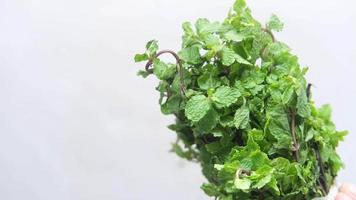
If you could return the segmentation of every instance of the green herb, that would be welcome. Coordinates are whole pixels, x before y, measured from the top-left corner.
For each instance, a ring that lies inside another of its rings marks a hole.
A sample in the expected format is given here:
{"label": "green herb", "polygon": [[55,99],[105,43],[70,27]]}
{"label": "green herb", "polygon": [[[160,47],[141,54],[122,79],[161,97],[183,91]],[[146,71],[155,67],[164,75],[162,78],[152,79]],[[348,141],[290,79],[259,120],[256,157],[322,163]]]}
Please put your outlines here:
{"label": "green herb", "polygon": [[[201,186],[207,195],[223,200],[246,199],[287,199],[296,200],[309,199],[326,195],[343,165],[335,150],[339,143],[347,133],[346,131],[337,131],[331,119],[331,110],[329,106],[316,107],[310,97],[310,87],[305,78],[307,69],[301,67],[296,56],[292,54],[290,48],[285,44],[275,39],[273,32],[282,30],[283,24],[274,14],[264,26],[254,19],[244,0],[237,0],[224,22],[212,22],[206,19],[198,19],[194,26],[190,22],[183,23],[183,36],[182,49],[176,53],[170,50],[160,51],[156,40],[148,42],[145,53],[135,55],[135,62],[146,61],[146,70],[141,70],[138,74],[144,77],[154,74],[160,81],[156,89],[160,92],[161,113],[174,115],[177,121],[168,127],[177,133],[177,141],[171,149],[183,158],[201,163],[203,173],[209,181]],[[176,63],[166,63],[158,58],[163,54],[171,54],[176,59]]]}

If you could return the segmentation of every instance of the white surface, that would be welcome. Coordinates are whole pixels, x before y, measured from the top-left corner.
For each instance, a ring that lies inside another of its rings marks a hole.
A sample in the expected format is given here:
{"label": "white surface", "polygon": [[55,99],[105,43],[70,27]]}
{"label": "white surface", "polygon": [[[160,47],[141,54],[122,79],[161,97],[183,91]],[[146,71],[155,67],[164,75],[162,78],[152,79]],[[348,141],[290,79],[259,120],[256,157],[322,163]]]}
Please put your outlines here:
{"label": "white surface", "polygon": [[[115,200],[167,199],[176,200],[188,200],[207,199],[198,186],[204,181],[198,165],[182,161],[168,151],[175,135],[164,127],[173,119],[161,114],[157,103],[158,94],[153,90],[157,82],[153,77],[145,81],[134,74],[142,66],[133,63],[133,54],[143,50],[146,41],[153,38],[159,39],[162,48],[178,49],[180,45],[181,23],[186,20],[192,21],[200,17],[222,20],[234,0],[142,0],[138,1],[104,0],[0,0],[0,194],[0,200]],[[340,148],[341,155],[346,164],[346,169],[340,176],[340,181],[356,182],[355,142],[356,62],[356,4],[354,0],[300,0],[296,1],[274,0],[249,1],[254,15],[265,22],[271,13],[277,13],[286,24],[284,32],[277,34],[277,38],[289,44],[299,56],[302,63],[310,66],[309,79],[316,85],[312,92],[318,104],[331,103],[334,109],[334,119],[339,129],[349,129],[350,134]]]}

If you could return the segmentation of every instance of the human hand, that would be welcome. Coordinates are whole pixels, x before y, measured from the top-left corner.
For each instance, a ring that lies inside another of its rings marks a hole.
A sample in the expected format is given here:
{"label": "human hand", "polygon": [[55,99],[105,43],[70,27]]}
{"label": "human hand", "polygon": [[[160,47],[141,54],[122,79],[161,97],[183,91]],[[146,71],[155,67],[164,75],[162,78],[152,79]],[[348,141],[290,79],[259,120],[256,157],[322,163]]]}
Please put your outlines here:
{"label": "human hand", "polygon": [[335,200],[356,200],[356,186],[351,184],[343,184],[339,189],[339,191],[336,197],[335,196]]}

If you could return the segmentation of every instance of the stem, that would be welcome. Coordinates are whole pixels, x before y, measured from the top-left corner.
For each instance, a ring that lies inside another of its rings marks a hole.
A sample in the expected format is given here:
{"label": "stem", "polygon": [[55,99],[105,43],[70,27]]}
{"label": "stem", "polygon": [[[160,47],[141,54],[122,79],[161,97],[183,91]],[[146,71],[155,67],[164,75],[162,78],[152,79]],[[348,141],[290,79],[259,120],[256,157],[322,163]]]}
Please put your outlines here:
{"label": "stem", "polygon": [[[319,185],[321,186],[321,190],[323,194],[323,195],[327,195],[328,187],[325,175],[325,171],[322,160],[320,155],[320,151],[317,145],[318,144],[312,144],[312,146],[314,149],[317,161],[319,166],[320,172],[320,176],[318,180]],[[307,91],[306,91],[308,100],[309,102],[311,95],[311,88],[312,84],[310,83],[308,83],[307,87]]]}
{"label": "stem", "polygon": [[312,84],[310,83],[308,83],[307,88],[307,92],[306,90],[308,101],[310,99],[311,95],[311,88]]}
{"label": "stem", "polygon": [[273,42],[275,42],[276,41],[274,36],[272,32],[268,29],[266,28],[262,28],[263,31],[267,33],[271,36]]}
{"label": "stem", "polygon": [[290,108],[291,125],[291,134],[293,142],[293,149],[292,147],[293,155],[294,157],[297,162],[299,161],[299,151],[300,145],[297,140],[296,131],[296,114],[295,110],[291,109]]}
{"label": "stem", "polygon": [[[312,146],[314,149],[317,161],[319,166],[320,172],[320,176],[318,180],[319,185],[321,186],[321,190],[323,194],[323,195],[327,195],[328,187],[325,175],[325,171],[323,163],[320,155],[320,151],[317,145],[317,144],[313,143]],[[310,83],[308,83],[306,92],[308,100],[309,102],[311,95],[311,90],[312,84]]]}
{"label": "stem", "polygon": [[251,172],[245,169],[241,169],[241,168],[236,171],[236,176],[239,176],[237,177],[242,178],[242,175],[245,175],[250,176],[251,174]]}
{"label": "stem", "polygon": [[314,151],[315,149],[316,156],[320,170],[321,176],[319,177],[319,181],[322,188],[322,190],[325,196],[327,194],[328,188],[328,187],[325,175],[325,171],[322,160],[320,155],[320,151],[317,145],[317,144],[312,145],[314,146]]}
{"label": "stem", "polygon": [[[270,30],[266,28],[262,28],[263,31],[270,35],[273,43],[277,41],[276,40],[274,34]],[[266,52],[267,48],[268,45],[267,45],[261,50],[260,55],[261,53],[261,58],[264,59],[266,55],[267,51]],[[272,69],[273,66],[272,65],[269,69],[269,73],[271,73]]]}
{"label": "stem", "polygon": [[204,144],[208,144],[210,142],[204,137],[202,137],[202,139],[204,143]]}
{"label": "stem", "polygon": [[263,191],[259,191],[259,200],[264,200],[264,196]]}
{"label": "stem", "polygon": [[320,179],[320,177],[317,181],[317,183],[320,187],[318,188],[320,188],[323,195],[324,197],[325,195],[326,197],[327,193],[324,188],[324,187],[321,182]]}
{"label": "stem", "polygon": [[147,72],[152,73],[153,73],[153,70],[149,67],[153,64],[153,60],[159,57],[160,55],[165,54],[170,54],[176,59],[177,67],[177,71],[179,72],[180,80],[180,85],[181,93],[184,94],[186,89],[185,87],[184,78],[184,74],[182,65],[181,60],[178,55],[174,51],[168,50],[162,50],[157,53],[151,58],[150,58],[146,64],[145,68]]}

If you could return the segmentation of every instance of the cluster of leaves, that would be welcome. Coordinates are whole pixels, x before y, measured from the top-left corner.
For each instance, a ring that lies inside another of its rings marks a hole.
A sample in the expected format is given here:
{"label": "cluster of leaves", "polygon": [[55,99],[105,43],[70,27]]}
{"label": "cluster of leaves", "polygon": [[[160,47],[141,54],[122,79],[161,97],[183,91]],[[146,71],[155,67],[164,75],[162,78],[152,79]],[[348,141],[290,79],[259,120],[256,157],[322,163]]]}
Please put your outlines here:
{"label": "cluster of leaves", "polygon": [[159,55],[167,52],[158,52],[158,41],[152,40],[146,46],[146,52],[135,56],[135,62],[148,61],[146,69],[138,73],[145,77],[153,73],[160,81],[156,89],[160,92],[161,113],[174,115],[177,121],[168,127],[177,133],[178,140],[173,146],[173,151],[183,158],[201,163],[203,173],[209,182],[201,186],[206,194],[221,200],[248,199],[309,199],[326,195],[343,163],[334,149],[347,133],[336,131],[331,118],[331,109],[328,105],[317,109],[310,97],[309,88],[304,76],[308,69],[301,67],[296,56],[292,54],[287,45],[274,39],[273,32],[282,30],[283,24],[274,14],[264,27],[254,19],[244,0],[237,0],[224,22],[212,22],[206,19],[198,19],[194,26],[188,22],[183,24],[184,31],[182,48],[177,54],[169,52],[176,57],[178,63],[167,63],[159,59]]}

